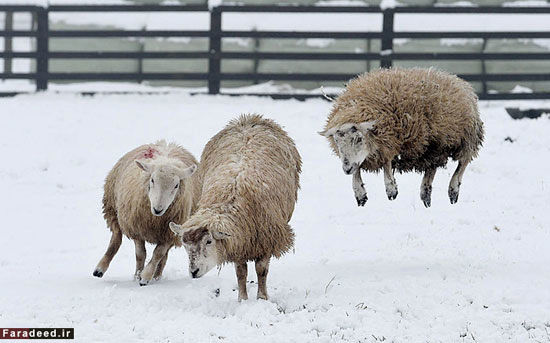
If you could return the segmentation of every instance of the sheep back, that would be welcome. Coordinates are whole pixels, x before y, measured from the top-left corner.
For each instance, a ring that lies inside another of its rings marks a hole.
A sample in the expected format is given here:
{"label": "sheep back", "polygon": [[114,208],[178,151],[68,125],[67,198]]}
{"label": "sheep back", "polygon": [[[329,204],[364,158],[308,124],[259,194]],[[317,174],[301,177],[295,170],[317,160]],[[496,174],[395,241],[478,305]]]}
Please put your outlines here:
{"label": "sheep back", "polygon": [[197,212],[186,225],[190,225],[195,220],[197,225],[201,225],[201,218],[209,218],[209,224],[219,218],[220,228],[233,237],[222,241],[226,261],[254,260],[266,256],[279,257],[294,246],[294,232],[288,224],[293,212],[299,187],[299,174],[301,170],[301,158],[295,146],[294,142],[278,124],[259,115],[243,115],[237,119],[232,121],[208,142],[201,157],[201,163],[197,172],[202,182],[202,192]]}
{"label": "sheep back", "polygon": [[[376,152],[368,157],[361,167],[369,171],[378,171],[390,158],[394,168],[401,172],[415,170],[421,172],[429,168],[446,166],[448,157],[471,160],[476,157],[483,140],[483,124],[479,116],[477,97],[471,85],[454,75],[434,69],[406,69],[394,68],[392,69],[381,69],[360,75],[349,82],[344,92],[336,99],[326,124],[326,130],[347,123],[356,123],[375,120],[375,128],[368,138],[377,147]],[[337,153],[334,141],[331,136],[329,139],[332,149]]]}

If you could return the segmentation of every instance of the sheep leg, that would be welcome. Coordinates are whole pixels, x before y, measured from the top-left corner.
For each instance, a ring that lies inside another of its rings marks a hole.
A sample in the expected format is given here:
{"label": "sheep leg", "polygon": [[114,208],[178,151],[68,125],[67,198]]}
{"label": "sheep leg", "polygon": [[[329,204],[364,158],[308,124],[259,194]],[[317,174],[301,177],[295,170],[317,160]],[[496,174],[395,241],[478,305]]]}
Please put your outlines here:
{"label": "sheep leg", "polygon": [[364,206],[368,200],[366,192],[361,176],[361,172],[360,168],[353,174],[352,181],[352,186],[358,206]]}
{"label": "sheep leg", "polygon": [[269,268],[270,257],[265,257],[255,261],[255,266],[257,277],[258,282],[258,286],[257,299],[261,299],[268,300],[266,285],[266,280]]}
{"label": "sheep leg", "polygon": [[247,270],[247,265],[246,261],[244,262],[236,262],[235,265],[236,272],[238,284],[238,289],[239,293],[238,298],[239,301],[248,299],[247,288],[246,290]]}
{"label": "sheep leg", "polygon": [[167,261],[168,253],[168,251],[163,258],[160,261],[156,269],[155,273],[153,277],[154,280],[159,280],[161,277]]}
{"label": "sheep leg", "polygon": [[161,260],[164,258],[171,246],[170,244],[160,244],[155,247],[152,258],[144,269],[141,273],[141,277],[139,283],[142,287],[146,285],[152,280],[153,275],[157,268]]}
{"label": "sheep leg", "polygon": [[136,267],[134,277],[135,281],[140,279],[140,274],[144,267],[146,257],[146,253],[145,242],[142,240],[134,240],[135,247],[136,261]]}
{"label": "sheep leg", "polygon": [[393,170],[391,166],[391,161],[388,162],[383,165],[384,175],[384,180],[386,191],[387,196],[389,200],[393,200],[397,198],[398,192],[396,181],[393,174]]}
{"label": "sheep leg", "polygon": [[451,204],[458,202],[459,191],[462,180],[463,175],[467,166],[470,162],[467,160],[459,160],[457,168],[454,173],[451,179],[449,186],[448,193],[450,200]]}
{"label": "sheep leg", "polygon": [[101,278],[108,269],[110,263],[120,247],[122,240],[122,234],[120,230],[113,230],[111,238],[107,250],[102,258],[94,270],[93,275]]}
{"label": "sheep leg", "polygon": [[431,201],[432,185],[434,177],[436,172],[436,168],[431,168],[426,170],[421,184],[421,190],[420,197],[424,204],[426,208],[430,207],[431,205]]}

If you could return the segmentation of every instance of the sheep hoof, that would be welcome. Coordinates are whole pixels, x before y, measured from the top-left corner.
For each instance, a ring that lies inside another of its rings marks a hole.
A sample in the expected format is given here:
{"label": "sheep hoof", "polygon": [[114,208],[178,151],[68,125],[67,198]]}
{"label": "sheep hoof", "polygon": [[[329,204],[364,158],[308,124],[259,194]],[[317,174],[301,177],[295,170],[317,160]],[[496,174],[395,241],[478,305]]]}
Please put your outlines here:
{"label": "sheep hoof", "polygon": [[145,286],[148,285],[149,281],[150,280],[140,279],[139,281],[139,285],[141,286]]}
{"label": "sheep hoof", "polygon": [[104,274],[101,270],[98,269],[94,270],[93,275],[93,276],[101,278]]}
{"label": "sheep hoof", "polygon": [[398,193],[397,189],[396,189],[392,191],[388,191],[387,195],[389,200],[393,200],[397,198]]}
{"label": "sheep hoof", "polygon": [[268,300],[268,296],[265,294],[258,294],[257,297],[258,301],[260,299],[268,301],[266,300]]}
{"label": "sheep hoof", "polygon": [[459,194],[458,190],[450,189],[449,190],[449,195],[450,203],[453,204],[457,203]]}
{"label": "sheep hoof", "polygon": [[368,199],[366,194],[361,197],[356,197],[357,203],[359,207],[364,206],[366,203]]}
{"label": "sheep hoof", "polygon": [[431,198],[429,197],[425,198],[422,198],[423,203],[426,208],[429,208],[431,205]]}
{"label": "sheep hoof", "polygon": [[421,190],[420,197],[423,202],[425,207],[428,208],[431,206],[431,200],[432,186],[430,185],[428,186],[423,186]]}

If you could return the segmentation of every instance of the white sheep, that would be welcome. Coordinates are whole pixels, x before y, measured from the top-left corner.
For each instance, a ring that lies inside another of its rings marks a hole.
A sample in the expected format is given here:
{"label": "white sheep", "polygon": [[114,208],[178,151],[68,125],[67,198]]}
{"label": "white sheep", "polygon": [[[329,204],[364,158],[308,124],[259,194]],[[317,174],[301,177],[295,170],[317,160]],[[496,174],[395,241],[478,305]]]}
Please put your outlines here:
{"label": "white sheep", "polygon": [[[103,208],[104,217],[112,233],[108,249],[93,272],[93,276],[102,277],[107,270],[112,259],[119,249],[123,234],[135,242],[136,268],[134,275],[141,285],[146,285],[153,279],[159,279],[165,266],[169,249],[180,243],[169,229],[168,223],[172,221],[183,222],[190,216],[198,200],[199,186],[192,176],[197,166],[197,161],[187,150],[173,143],[167,144],[164,140],[153,144],[143,145],[125,154],[115,165],[108,175],[104,185]],[[151,260],[144,269],[146,256],[145,241],[156,245]]]}
{"label": "white sheep", "polygon": [[445,166],[449,157],[459,161],[458,166],[449,184],[448,193],[451,203],[457,203],[462,177],[467,165],[476,157],[483,141],[484,132],[477,105],[478,99],[473,89],[468,83],[454,75],[433,69],[381,69],[364,74],[350,81],[345,90],[336,100],[326,123],[325,130],[319,133],[328,138],[334,152],[341,158],[343,171],[347,174],[353,174],[352,186],[358,205],[363,206],[368,199],[360,174],[361,169],[376,172],[383,168],[387,196],[391,200],[395,199],[398,193],[393,171],[406,172],[413,170],[424,173],[420,196],[426,208],[431,205],[432,182],[437,168]]}
{"label": "white sheep", "polygon": [[271,256],[279,257],[294,246],[294,234],[289,224],[297,198],[301,168],[301,159],[293,141],[280,126],[273,121],[257,115],[244,115],[232,121],[208,142],[203,152],[197,174],[203,185],[201,197],[197,210],[182,226],[170,222],[170,227],[180,238],[189,255],[189,272],[193,278],[201,277],[215,266],[230,262],[235,263],[239,292],[239,300],[248,298],[246,287],[247,261],[254,261],[258,280],[258,298],[267,299],[266,280]]}

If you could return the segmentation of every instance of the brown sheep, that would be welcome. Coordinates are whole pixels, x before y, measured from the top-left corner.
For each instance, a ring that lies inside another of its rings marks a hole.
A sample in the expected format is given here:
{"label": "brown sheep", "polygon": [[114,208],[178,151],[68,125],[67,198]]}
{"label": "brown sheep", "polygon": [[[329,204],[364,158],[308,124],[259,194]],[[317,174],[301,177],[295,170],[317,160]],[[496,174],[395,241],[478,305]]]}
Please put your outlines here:
{"label": "brown sheep", "polygon": [[[123,234],[134,241],[136,254],[136,268],[134,276],[143,285],[160,278],[166,263],[169,249],[180,242],[169,229],[168,222],[175,221],[184,222],[194,210],[200,193],[198,185],[191,175],[196,171],[197,161],[187,150],[173,143],[168,144],[162,140],[154,144],[143,145],[125,154],[115,165],[108,175],[104,185],[103,208],[104,217],[112,235],[107,251],[93,272],[93,276],[102,277],[107,270],[112,259],[119,249]],[[156,245],[153,256],[144,269],[146,256],[145,241]]]}
{"label": "brown sheep", "polygon": [[387,196],[392,201],[397,195],[397,187],[393,174],[393,169],[401,172],[415,171],[424,173],[420,196],[425,206],[429,207],[431,203],[432,182],[437,168],[445,166],[449,157],[459,161],[458,166],[450,182],[448,192],[451,203],[456,203],[458,199],[459,189],[466,166],[476,157],[483,141],[484,132],[477,105],[478,98],[469,84],[456,76],[433,69],[381,69],[361,75],[350,81],[345,90],[336,100],[329,116],[324,130],[320,134],[327,137],[333,150],[341,158],[343,170],[347,174],[353,174],[353,188],[358,205],[362,206],[368,201],[360,173],[361,169],[376,172],[383,168]]}
{"label": "brown sheep", "polygon": [[180,238],[189,255],[189,272],[193,278],[201,277],[215,266],[230,262],[235,263],[239,292],[239,300],[248,298],[246,287],[247,261],[254,261],[258,280],[258,298],[267,300],[266,279],[271,257],[279,257],[291,249],[294,243],[294,233],[289,224],[297,198],[301,168],[301,158],[293,141],[281,127],[273,121],[257,115],[243,115],[238,119],[232,121],[208,142],[203,152],[197,174],[203,187],[197,211],[182,225],[171,223],[170,227]]}

